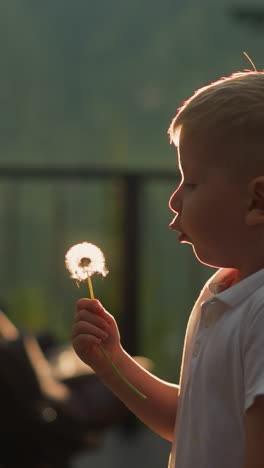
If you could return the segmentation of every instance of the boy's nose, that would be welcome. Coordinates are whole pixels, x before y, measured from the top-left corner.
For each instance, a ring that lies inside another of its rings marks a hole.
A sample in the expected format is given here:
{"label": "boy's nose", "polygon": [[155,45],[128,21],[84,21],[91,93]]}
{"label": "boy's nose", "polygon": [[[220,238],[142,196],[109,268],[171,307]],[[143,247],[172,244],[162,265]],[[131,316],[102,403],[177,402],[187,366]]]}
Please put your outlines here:
{"label": "boy's nose", "polygon": [[178,214],[180,209],[180,204],[179,189],[176,189],[171,196],[169,200],[169,207],[172,212],[176,214]]}

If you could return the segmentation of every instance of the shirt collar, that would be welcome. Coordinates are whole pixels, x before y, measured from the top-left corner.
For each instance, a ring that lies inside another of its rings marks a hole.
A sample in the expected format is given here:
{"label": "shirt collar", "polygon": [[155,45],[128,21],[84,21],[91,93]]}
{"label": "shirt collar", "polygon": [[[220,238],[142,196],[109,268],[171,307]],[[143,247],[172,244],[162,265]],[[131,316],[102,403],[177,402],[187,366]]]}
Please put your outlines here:
{"label": "shirt collar", "polygon": [[206,285],[210,296],[214,295],[214,299],[218,299],[218,300],[223,302],[229,306],[234,307],[255,291],[257,289],[264,285],[264,268],[237,283],[232,286],[232,284],[235,280],[236,276],[236,270],[232,269],[222,268],[215,273],[209,280]]}

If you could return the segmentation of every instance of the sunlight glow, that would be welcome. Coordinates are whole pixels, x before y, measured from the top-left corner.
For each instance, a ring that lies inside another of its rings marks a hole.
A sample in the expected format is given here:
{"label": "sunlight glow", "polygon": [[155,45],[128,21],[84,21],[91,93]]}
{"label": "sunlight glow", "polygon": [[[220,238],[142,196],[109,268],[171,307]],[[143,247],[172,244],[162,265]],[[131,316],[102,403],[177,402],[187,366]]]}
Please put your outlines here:
{"label": "sunlight glow", "polygon": [[66,267],[69,271],[71,273],[71,277],[75,279],[80,282],[81,281],[87,280],[88,277],[93,275],[94,273],[98,273],[106,277],[108,271],[105,266],[105,258],[101,250],[95,245],[87,242],[82,242],[84,243],[77,244],[71,247],[66,254],[65,259],[65,263]]}

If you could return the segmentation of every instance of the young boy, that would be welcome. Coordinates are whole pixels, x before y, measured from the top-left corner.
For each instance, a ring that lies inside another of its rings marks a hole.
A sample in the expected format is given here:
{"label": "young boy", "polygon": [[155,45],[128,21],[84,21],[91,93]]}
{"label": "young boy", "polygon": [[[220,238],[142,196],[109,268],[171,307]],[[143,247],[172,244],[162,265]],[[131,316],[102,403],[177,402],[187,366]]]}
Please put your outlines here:
{"label": "young boy", "polygon": [[[219,269],[205,285],[191,313],[186,333],[179,386],[161,380],[139,366],[122,348],[116,322],[97,300],[82,299],[78,301],[73,331],[73,345],[80,358],[92,367],[105,384],[148,426],[163,437],[173,442],[169,468],[264,468],[264,462],[264,88],[264,73],[245,71],[220,80],[196,92],[179,110],[169,129],[171,139],[178,149],[178,159],[182,180],[170,200],[170,208],[175,215],[170,228],[179,233],[179,242],[191,244],[195,255],[200,262]],[[98,347],[101,342],[116,365],[131,383],[148,397],[143,401],[116,377]]]}

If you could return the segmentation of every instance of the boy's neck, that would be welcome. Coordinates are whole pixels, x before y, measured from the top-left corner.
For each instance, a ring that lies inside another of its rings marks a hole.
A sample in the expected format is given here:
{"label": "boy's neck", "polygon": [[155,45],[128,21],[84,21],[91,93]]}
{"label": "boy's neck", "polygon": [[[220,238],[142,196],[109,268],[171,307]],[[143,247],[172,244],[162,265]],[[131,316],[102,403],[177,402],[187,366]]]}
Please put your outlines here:
{"label": "boy's neck", "polygon": [[233,285],[245,279],[264,268],[264,266],[261,262],[261,264],[255,266],[247,269],[239,269],[233,271],[237,273],[234,274],[234,282],[231,284]]}

